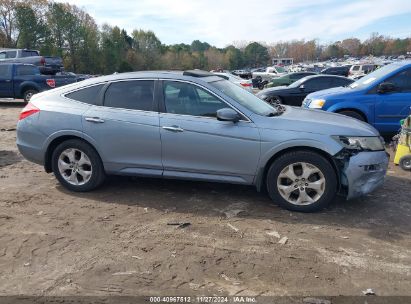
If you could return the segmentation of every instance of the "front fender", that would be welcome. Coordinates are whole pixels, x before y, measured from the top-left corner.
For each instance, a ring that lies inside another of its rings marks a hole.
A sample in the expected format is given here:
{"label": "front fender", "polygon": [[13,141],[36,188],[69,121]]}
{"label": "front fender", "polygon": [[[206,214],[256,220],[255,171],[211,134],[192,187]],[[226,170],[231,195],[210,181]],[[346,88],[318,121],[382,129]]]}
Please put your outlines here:
{"label": "front fender", "polygon": [[[310,138],[306,137],[298,138],[291,140],[283,141],[276,145],[271,142],[263,140],[261,144],[261,156],[257,173],[254,184],[256,185],[258,191],[260,191],[264,182],[264,176],[268,165],[271,160],[283,152],[292,149],[303,149],[305,148],[318,150],[330,156],[330,158],[339,152],[342,148],[338,143],[334,141],[330,138],[329,139],[321,138],[321,135],[315,135],[310,132]],[[298,133],[295,133],[293,137],[297,137]]]}
{"label": "front fender", "polygon": [[265,151],[262,148],[262,155],[260,161],[260,167],[262,166],[264,167],[271,158],[282,151],[293,148],[311,148],[315,149],[320,150],[332,156],[339,152],[342,149],[340,145],[332,143],[331,141],[327,144],[323,142],[318,140],[308,139],[293,139],[295,140],[290,140],[282,143]]}

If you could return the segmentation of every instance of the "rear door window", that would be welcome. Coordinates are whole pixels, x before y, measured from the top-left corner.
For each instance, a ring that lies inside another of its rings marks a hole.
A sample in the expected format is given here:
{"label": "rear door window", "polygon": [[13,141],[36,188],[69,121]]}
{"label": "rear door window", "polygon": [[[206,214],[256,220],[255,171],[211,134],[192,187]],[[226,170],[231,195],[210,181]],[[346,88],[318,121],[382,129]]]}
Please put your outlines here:
{"label": "rear door window", "polygon": [[26,57],[39,56],[39,55],[37,51],[33,51],[23,50],[22,53],[22,57]]}
{"label": "rear door window", "polygon": [[40,73],[38,68],[34,66],[28,65],[21,65],[16,67],[16,76],[36,75],[39,75]]}
{"label": "rear door window", "polygon": [[6,58],[16,58],[17,52],[18,51],[7,51],[6,54]]}
{"label": "rear door window", "polygon": [[105,84],[100,84],[93,86],[84,88],[71,93],[66,94],[65,97],[78,101],[85,103],[94,105],[98,104],[98,102],[99,94],[104,85]]}
{"label": "rear door window", "polygon": [[314,91],[321,90],[325,89],[330,88],[331,84],[332,78],[326,77],[317,77],[319,78],[312,79],[305,82],[304,85],[305,89]]}
{"label": "rear door window", "polygon": [[154,80],[133,80],[131,81],[125,81],[115,82],[110,85],[105,93],[104,106],[108,107],[128,109],[134,110],[149,111],[154,111]]}
{"label": "rear door window", "polygon": [[12,66],[8,65],[1,65],[0,63],[0,78],[7,79],[9,79],[11,75],[10,71],[10,67]]}
{"label": "rear door window", "polygon": [[333,81],[332,85],[335,87],[346,86],[352,82],[353,81],[351,81],[347,79],[343,79],[335,78]]}

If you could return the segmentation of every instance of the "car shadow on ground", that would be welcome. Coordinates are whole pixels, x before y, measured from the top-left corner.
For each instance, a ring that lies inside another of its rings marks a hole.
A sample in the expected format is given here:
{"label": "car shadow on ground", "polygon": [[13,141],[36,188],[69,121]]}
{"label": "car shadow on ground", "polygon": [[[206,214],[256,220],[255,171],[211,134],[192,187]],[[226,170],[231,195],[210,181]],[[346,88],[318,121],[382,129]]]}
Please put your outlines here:
{"label": "car shadow on ground", "polygon": [[26,104],[23,100],[19,100],[1,101],[0,99],[0,108],[23,108]]}
{"label": "car shadow on ground", "polygon": [[299,223],[309,225],[361,229],[368,230],[371,237],[391,241],[402,239],[404,234],[408,235],[411,230],[411,183],[410,179],[398,177],[388,176],[384,186],[371,194],[364,197],[348,201],[341,197],[337,197],[328,208],[320,212],[307,214],[287,211],[279,207],[271,201],[266,193],[258,193],[254,187],[228,184],[157,179],[117,177],[110,177],[101,188],[93,192],[85,193],[76,193],[70,192],[58,186],[59,190],[71,196],[98,201],[103,203],[116,204],[148,208],[153,208],[162,212],[173,212],[201,216],[226,218],[226,211],[235,210],[244,210],[236,216],[240,219],[254,219],[271,220],[287,224]]}

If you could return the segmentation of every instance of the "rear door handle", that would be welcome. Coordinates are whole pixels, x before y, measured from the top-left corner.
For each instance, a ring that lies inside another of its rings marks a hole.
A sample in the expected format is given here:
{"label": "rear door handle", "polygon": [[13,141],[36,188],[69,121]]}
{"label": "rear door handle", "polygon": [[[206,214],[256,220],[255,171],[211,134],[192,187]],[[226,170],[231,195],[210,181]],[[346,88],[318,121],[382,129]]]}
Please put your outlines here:
{"label": "rear door handle", "polygon": [[182,132],[185,130],[177,126],[163,126],[162,129],[174,132]]}
{"label": "rear door handle", "polygon": [[98,123],[104,123],[104,120],[98,117],[85,117],[85,120],[89,122]]}

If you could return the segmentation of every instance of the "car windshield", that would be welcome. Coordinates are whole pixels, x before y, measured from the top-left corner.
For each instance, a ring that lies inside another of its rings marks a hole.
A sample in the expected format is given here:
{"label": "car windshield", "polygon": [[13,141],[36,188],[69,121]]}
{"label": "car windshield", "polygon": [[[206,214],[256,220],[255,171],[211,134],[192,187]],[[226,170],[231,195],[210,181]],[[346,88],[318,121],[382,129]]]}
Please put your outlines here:
{"label": "car windshield", "polygon": [[306,81],[307,77],[309,77],[310,76],[306,76],[306,77],[304,77],[294,82],[287,87],[291,88],[295,88],[299,87],[302,83]]}
{"label": "car windshield", "polygon": [[286,71],[286,69],[280,66],[277,66],[275,67],[278,73],[285,73]]}
{"label": "car windshield", "polygon": [[366,87],[377,80],[381,79],[381,78],[399,68],[397,64],[390,64],[378,69],[371,73],[361,78],[353,83],[349,85],[349,88],[354,89],[358,89]]}
{"label": "car windshield", "polygon": [[257,114],[266,116],[272,114],[276,114],[277,110],[273,107],[267,103],[257,97],[253,94],[234,84],[228,81],[224,80],[216,81],[209,83],[214,87],[236,101],[249,110]]}

